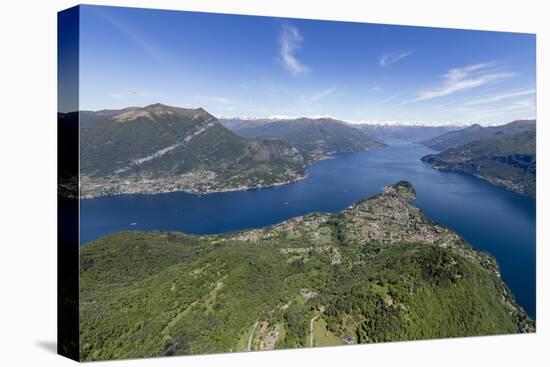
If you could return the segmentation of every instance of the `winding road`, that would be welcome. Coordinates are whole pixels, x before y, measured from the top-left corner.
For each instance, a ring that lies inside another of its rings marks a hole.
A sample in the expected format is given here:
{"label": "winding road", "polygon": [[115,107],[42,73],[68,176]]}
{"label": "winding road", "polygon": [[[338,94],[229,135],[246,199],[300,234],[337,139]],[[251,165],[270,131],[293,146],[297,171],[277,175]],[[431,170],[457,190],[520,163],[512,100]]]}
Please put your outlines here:
{"label": "winding road", "polygon": [[253,328],[248,340],[247,351],[251,351],[251,347],[253,338],[254,332],[258,324],[258,321],[256,321]]}
{"label": "winding road", "polygon": [[323,314],[325,309],[324,306],[321,306],[320,309],[320,313],[314,317],[310,320],[310,346],[313,347],[313,335],[314,337],[313,329],[313,325],[314,321],[318,318]]}

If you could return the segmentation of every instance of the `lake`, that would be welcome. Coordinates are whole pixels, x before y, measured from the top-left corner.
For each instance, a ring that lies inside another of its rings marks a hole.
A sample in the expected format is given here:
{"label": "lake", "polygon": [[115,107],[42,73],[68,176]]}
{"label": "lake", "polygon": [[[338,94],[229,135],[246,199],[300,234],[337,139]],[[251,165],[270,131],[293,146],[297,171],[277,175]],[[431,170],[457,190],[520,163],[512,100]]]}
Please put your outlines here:
{"label": "lake", "polygon": [[417,198],[413,203],[422,209],[427,216],[455,230],[480,251],[488,251],[496,257],[501,268],[502,277],[514,294],[518,302],[532,318],[536,316],[535,292],[536,288],[536,208],[535,201],[467,175],[436,171],[419,158],[434,151],[420,145],[404,143],[382,149],[359,153],[338,155],[331,159],[318,162],[308,168],[309,176],[304,180],[290,184],[271,188],[201,195],[188,194],[179,192],[153,195],[125,195],[81,200],[81,244],[85,243],[110,233],[125,230],[173,230],[196,234],[212,234],[264,226],[316,211],[325,212],[340,211],[358,200],[380,193],[384,186],[404,179],[412,183],[417,193]]}

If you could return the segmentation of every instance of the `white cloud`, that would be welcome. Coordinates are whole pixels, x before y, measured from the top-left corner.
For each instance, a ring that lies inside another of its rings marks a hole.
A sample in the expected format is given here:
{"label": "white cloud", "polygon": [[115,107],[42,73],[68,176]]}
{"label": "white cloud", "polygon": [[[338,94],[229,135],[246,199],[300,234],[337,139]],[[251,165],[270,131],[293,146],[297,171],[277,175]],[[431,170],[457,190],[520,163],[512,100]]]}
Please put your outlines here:
{"label": "white cloud", "polygon": [[500,81],[514,76],[514,73],[502,72],[497,69],[492,68],[493,63],[480,63],[459,68],[455,68],[450,70],[442,76],[443,81],[440,85],[434,88],[423,91],[419,93],[418,97],[404,103],[404,104],[427,100],[434,98],[445,96],[458,92],[473,89],[491,83]]}
{"label": "white cloud", "polygon": [[296,27],[289,25],[283,25],[281,28],[281,32],[279,41],[280,45],[280,56],[284,67],[293,75],[305,74],[309,72],[309,68],[303,64],[296,58],[295,53],[301,46],[303,39],[299,31]]}
{"label": "white cloud", "polygon": [[511,92],[495,95],[476,98],[470,100],[464,103],[466,105],[474,105],[487,104],[503,100],[526,95],[533,94],[537,91],[533,89],[529,90],[525,90],[521,91]]}
{"label": "white cloud", "polygon": [[382,66],[389,66],[410,55],[415,51],[413,50],[408,50],[410,51],[403,52],[399,52],[387,53],[382,55],[379,60],[379,65]]}

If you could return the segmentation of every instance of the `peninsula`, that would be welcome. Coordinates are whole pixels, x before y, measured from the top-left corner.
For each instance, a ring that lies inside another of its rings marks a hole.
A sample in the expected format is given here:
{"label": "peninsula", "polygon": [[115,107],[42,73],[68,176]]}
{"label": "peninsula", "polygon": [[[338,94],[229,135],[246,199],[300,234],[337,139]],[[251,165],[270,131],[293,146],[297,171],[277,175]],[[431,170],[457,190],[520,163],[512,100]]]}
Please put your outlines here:
{"label": "peninsula", "polygon": [[501,279],[498,265],[491,255],[476,250],[455,232],[430,220],[408,202],[416,197],[414,188],[406,181],[385,187],[383,193],[356,203],[340,213],[332,214],[313,213],[264,228],[219,235],[197,236],[174,232],[122,232],[106,236],[81,248],[80,307],[82,360],[94,360],[270,349],[483,335],[534,332],[535,324],[515,301],[513,295]]}

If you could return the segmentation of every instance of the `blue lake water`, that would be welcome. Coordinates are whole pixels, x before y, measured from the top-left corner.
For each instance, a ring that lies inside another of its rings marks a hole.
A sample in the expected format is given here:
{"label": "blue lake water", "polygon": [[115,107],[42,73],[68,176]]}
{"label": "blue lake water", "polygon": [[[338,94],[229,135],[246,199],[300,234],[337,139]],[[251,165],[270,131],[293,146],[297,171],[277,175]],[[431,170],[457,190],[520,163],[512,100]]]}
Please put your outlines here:
{"label": "blue lake water", "polygon": [[399,144],[384,149],[352,154],[338,155],[331,159],[318,162],[308,168],[309,176],[303,181],[272,188],[200,195],[187,194],[179,192],[154,195],[127,195],[81,200],[81,244],[86,243],[109,233],[126,230],[173,230],[196,234],[212,234],[264,226],[315,211],[328,212],[340,211],[356,201],[381,192],[384,185],[403,180],[409,180],[416,189],[417,198],[414,202],[427,216],[455,230],[479,250],[488,251],[497,258],[504,280],[512,290],[518,302],[531,317],[535,318],[536,310],[535,294],[536,216],[535,201],[470,176],[434,170],[419,158],[433,152],[424,146],[413,144]]}

